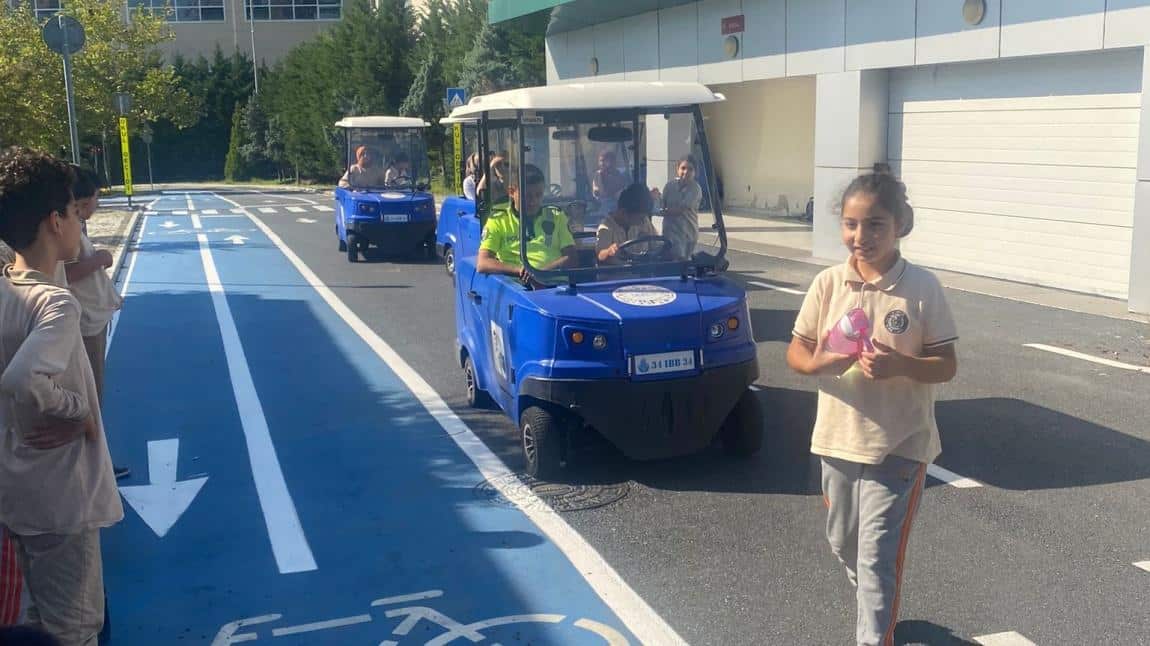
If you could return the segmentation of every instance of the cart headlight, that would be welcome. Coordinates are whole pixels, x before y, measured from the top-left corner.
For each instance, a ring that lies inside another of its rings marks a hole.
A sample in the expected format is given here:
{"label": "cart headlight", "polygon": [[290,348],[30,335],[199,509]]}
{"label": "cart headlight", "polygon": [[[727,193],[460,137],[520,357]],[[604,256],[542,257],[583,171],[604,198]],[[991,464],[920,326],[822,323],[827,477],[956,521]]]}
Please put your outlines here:
{"label": "cart headlight", "polygon": [[592,344],[595,350],[604,350],[607,346],[607,339],[605,335],[601,334],[598,334],[593,337],[593,342]]}
{"label": "cart headlight", "polygon": [[718,322],[711,325],[709,329],[709,336],[711,340],[716,340],[722,337],[725,333],[725,328],[724,323]]}

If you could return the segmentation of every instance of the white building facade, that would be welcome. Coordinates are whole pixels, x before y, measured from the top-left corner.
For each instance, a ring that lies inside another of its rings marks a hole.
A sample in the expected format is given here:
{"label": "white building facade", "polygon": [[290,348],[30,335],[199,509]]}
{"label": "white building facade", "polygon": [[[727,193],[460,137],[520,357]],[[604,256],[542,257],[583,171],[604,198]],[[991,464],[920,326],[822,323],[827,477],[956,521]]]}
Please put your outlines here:
{"label": "white building facade", "polygon": [[[916,214],[916,229],[902,247],[907,257],[926,266],[1126,299],[1132,312],[1150,313],[1150,97],[1143,90],[1150,85],[1150,0],[629,0],[625,2],[528,0],[520,13],[543,8],[553,12],[546,48],[549,84],[626,80],[685,80],[702,82],[726,94],[728,101],[707,112],[707,128],[728,209],[800,211],[814,197],[813,256],[832,259],[843,257],[835,204],[850,179],[884,161],[907,183]],[[507,19],[507,6],[492,5],[492,21]]]}

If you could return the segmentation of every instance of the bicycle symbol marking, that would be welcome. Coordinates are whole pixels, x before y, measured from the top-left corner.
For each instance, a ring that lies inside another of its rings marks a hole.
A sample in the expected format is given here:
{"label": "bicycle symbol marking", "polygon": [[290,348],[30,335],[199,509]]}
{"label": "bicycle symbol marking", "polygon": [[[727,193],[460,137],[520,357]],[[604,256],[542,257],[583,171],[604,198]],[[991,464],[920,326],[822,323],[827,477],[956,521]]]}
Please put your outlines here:
{"label": "bicycle symbol marking", "polygon": [[[425,642],[425,646],[444,646],[458,639],[465,639],[476,644],[487,639],[483,632],[488,629],[515,624],[561,624],[568,619],[567,615],[538,613],[501,616],[465,624],[430,607],[419,605],[404,605],[443,597],[443,590],[428,590],[423,592],[379,599],[372,602],[371,607],[392,607],[383,613],[387,619],[403,618],[392,630],[391,636],[402,638],[407,636],[422,622],[434,624],[446,631]],[[258,628],[253,631],[247,629],[279,621],[283,616],[277,612],[236,620],[223,625],[212,642],[212,646],[223,646],[260,640]],[[361,614],[304,624],[275,628],[270,632],[273,638],[345,627],[375,621],[371,614]],[[571,622],[575,628],[595,635],[604,640],[606,646],[630,646],[630,642],[617,630],[600,622],[581,617]],[[388,639],[381,642],[378,646],[399,646],[400,641]],[[493,641],[491,646],[501,646]]]}

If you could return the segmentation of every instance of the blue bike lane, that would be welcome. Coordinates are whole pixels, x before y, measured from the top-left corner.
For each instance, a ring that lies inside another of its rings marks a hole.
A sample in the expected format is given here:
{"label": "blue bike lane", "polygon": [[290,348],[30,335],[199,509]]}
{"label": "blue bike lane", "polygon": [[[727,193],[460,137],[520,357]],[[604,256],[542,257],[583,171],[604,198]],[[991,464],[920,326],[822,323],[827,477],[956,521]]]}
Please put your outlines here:
{"label": "blue bike lane", "polygon": [[[646,608],[605,598],[524,510],[475,494],[484,476],[403,380],[307,280],[264,232],[245,216],[177,216],[179,197],[161,199],[144,223],[123,311],[110,349],[105,414],[115,463],[131,464],[135,476],[125,483],[126,521],[104,533],[105,569],[115,644],[235,643],[255,641],[277,644],[413,644],[453,642],[563,644],[636,644],[662,622]],[[228,213],[235,204],[197,194],[194,209]]]}

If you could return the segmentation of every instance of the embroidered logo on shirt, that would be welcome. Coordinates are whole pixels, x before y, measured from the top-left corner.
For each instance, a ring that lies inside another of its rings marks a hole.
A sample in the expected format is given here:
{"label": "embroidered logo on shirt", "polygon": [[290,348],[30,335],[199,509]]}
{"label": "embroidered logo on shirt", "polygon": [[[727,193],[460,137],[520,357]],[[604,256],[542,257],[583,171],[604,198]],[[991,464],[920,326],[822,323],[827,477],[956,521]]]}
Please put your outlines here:
{"label": "embroidered logo on shirt", "polygon": [[909,318],[907,314],[901,310],[892,310],[886,316],[884,320],[884,325],[887,331],[893,334],[902,334],[909,328]]}

